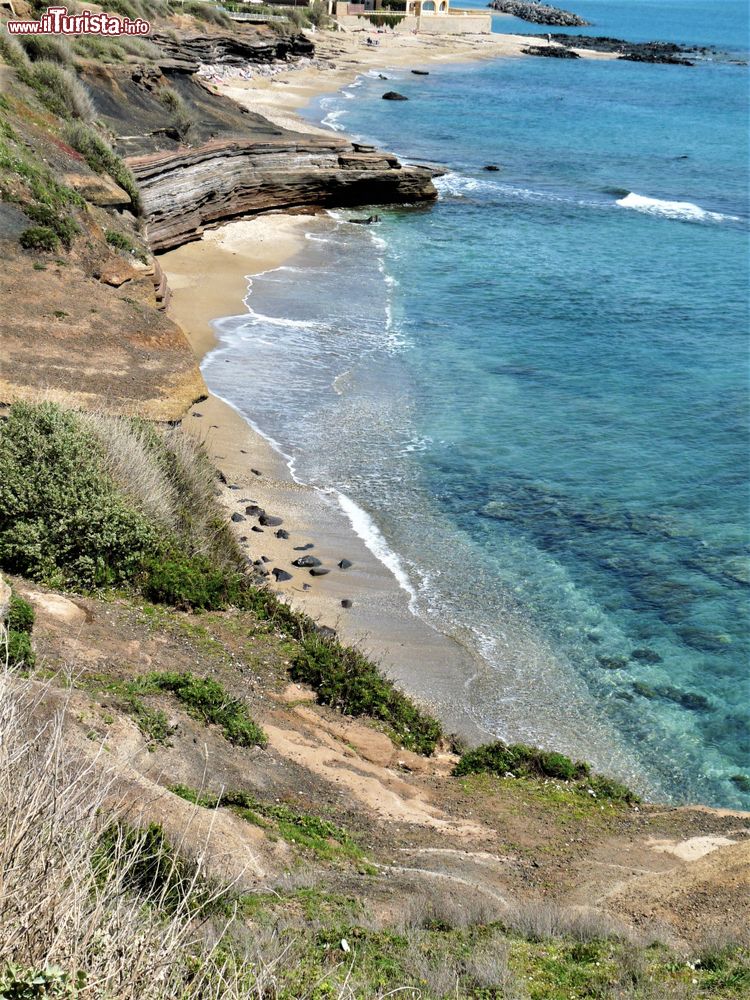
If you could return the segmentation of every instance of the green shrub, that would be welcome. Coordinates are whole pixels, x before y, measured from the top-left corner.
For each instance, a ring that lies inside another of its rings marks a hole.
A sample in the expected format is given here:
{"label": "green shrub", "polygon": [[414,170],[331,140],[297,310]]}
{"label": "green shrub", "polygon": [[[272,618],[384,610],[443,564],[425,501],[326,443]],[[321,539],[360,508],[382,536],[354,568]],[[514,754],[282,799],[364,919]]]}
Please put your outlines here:
{"label": "green shrub", "polygon": [[210,4],[197,2],[187,2],[180,9],[200,20],[218,25],[225,28],[231,28],[233,24],[232,20],[222,11]]}
{"label": "green shrub", "polygon": [[171,87],[164,87],[158,93],[159,101],[168,109],[173,124],[182,139],[186,138],[194,123],[194,117],[181,95]]}
{"label": "green shrub", "polygon": [[502,777],[509,774],[515,777],[548,778],[574,783],[578,789],[587,794],[591,791],[597,796],[615,801],[634,803],[639,801],[638,797],[624,785],[613,779],[598,775],[592,775],[588,763],[574,761],[562,754],[519,744],[509,745],[499,741],[464,752],[452,772],[455,777],[481,773],[495,774]]}
{"label": "green shrub", "polygon": [[48,60],[66,66],[72,64],[73,59],[71,49],[66,40],[47,35],[29,35],[25,36],[18,36],[18,40],[25,50],[29,58],[34,62],[42,60]]}
{"label": "green shrub", "polygon": [[136,182],[133,174],[111,147],[93,128],[79,122],[70,124],[66,130],[65,136],[69,144],[82,155],[92,170],[100,174],[108,174],[116,184],[124,190],[130,197],[134,212],[138,215],[143,211]]}
{"label": "green shrub", "polygon": [[476,773],[494,773],[502,776],[509,773],[515,776],[548,777],[569,781],[586,777],[590,772],[587,764],[579,762],[575,763],[562,754],[540,750],[523,744],[507,745],[500,741],[478,747],[463,754],[453,772],[456,777]]}
{"label": "green shrub", "polygon": [[152,689],[170,692],[186,707],[190,714],[207,724],[215,724],[221,727],[225,738],[237,746],[267,746],[267,736],[251,718],[244,703],[228,694],[218,682],[210,678],[199,678],[189,673],[171,673],[149,674],[144,681],[144,690]]}
{"label": "green shrub", "polygon": [[35,613],[32,605],[22,598],[14,594],[11,597],[9,611],[7,621],[7,626],[9,630],[28,634],[32,632],[35,620]]}
{"label": "green shrub", "polygon": [[93,104],[87,91],[77,78],[74,73],[59,63],[45,58],[32,64],[31,69],[23,74],[22,79],[36,90],[44,104],[55,114],[61,117],[85,120],[90,120],[94,114]]}
{"label": "green shrub", "polygon": [[428,755],[433,752],[442,734],[439,722],[421,710],[357,650],[346,647],[317,633],[311,633],[303,638],[290,666],[290,675],[294,681],[310,685],[316,692],[319,701],[352,716],[369,716],[387,724],[404,747]]}
{"label": "green shrub", "polygon": [[56,966],[46,966],[42,968],[33,968],[9,965],[0,972],[0,999],[5,1000],[66,1000],[76,1000],[86,985],[86,974],[80,971],[73,982],[69,973]]}
{"label": "green shrub", "polygon": [[132,241],[126,235],[116,231],[110,230],[105,230],[105,236],[106,242],[115,248],[131,254],[135,252],[136,248]]}
{"label": "green shrub", "polygon": [[389,27],[394,28],[403,20],[402,16],[391,14],[366,14],[364,15],[358,15],[359,19],[364,19],[368,20],[376,27]]}
{"label": "green shrub", "polygon": [[197,863],[179,854],[168,840],[161,826],[152,822],[143,830],[121,823],[114,823],[102,834],[94,859],[94,865],[102,882],[113,875],[113,868],[122,871],[123,887],[162,911],[173,912],[186,905],[191,909],[199,909],[208,899],[207,888],[199,881]]}
{"label": "green shrub", "polygon": [[32,204],[24,207],[24,213],[33,221],[37,223],[42,227],[50,229],[56,234],[60,241],[66,248],[70,248],[74,237],[80,233],[80,228],[71,217],[61,217],[55,209],[46,204]]}
{"label": "green shrub", "polygon": [[41,405],[15,404],[0,428],[0,563],[6,570],[52,584],[88,588],[132,579],[156,547],[156,536],[146,519],[133,509],[103,469],[101,448],[92,435],[83,430],[75,415],[47,402]]}
{"label": "green shrub", "polygon": [[33,226],[22,231],[19,237],[19,242],[22,248],[31,251],[51,252],[57,249],[60,243],[60,238],[52,228],[45,226]]}
{"label": "green shrub", "polygon": [[229,572],[222,567],[218,567],[206,557],[175,553],[161,554],[147,562],[141,588],[144,595],[153,602],[166,604],[186,610],[219,610],[232,606],[243,606],[246,581],[242,574]]}
{"label": "green shrub", "polygon": [[8,665],[12,669],[23,667],[27,669],[33,669],[36,661],[35,653],[32,649],[30,635],[34,626],[35,614],[31,605],[19,596],[12,593],[7,618],[4,623],[4,630],[0,631],[0,666]]}

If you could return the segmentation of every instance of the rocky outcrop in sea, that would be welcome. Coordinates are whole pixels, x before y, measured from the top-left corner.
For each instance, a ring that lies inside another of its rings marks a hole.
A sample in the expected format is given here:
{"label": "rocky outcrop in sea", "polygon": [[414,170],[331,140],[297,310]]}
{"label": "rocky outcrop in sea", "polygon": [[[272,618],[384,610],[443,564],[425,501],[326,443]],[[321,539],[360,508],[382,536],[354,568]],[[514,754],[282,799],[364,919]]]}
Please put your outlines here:
{"label": "rocky outcrop in sea", "polygon": [[590,23],[574,13],[547,5],[533,2],[523,2],[523,0],[491,0],[488,6],[496,11],[512,15],[518,18],[532,23],[559,26],[585,26]]}
{"label": "rocky outcrop in sea", "polygon": [[[704,47],[689,47],[670,42],[651,41],[647,42],[632,42],[611,37],[578,35],[558,33],[554,35],[553,42],[559,46],[578,49],[589,49],[617,54],[619,58],[630,61],[671,64],[676,65],[695,65],[687,56],[704,56],[714,51]],[[531,37],[546,40],[547,36],[542,33]]]}

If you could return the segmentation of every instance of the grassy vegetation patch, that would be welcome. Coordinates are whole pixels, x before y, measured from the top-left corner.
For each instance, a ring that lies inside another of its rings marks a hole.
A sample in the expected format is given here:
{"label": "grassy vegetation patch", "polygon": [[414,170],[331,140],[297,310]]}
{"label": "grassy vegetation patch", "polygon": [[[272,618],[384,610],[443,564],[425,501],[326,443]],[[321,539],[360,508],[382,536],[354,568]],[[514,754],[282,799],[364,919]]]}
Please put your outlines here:
{"label": "grassy vegetation patch", "polygon": [[267,745],[267,738],[264,732],[251,718],[244,703],[230,695],[218,682],[211,678],[200,678],[188,673],[159,673],[149,675],[143,680],[141,690],[146,691],[160,690],[172,693],[191,715],[207,724],[214,724],[221,727],[224,737],[231,743],[243,747]]}
{"label": "grassy vegetation patch", "polygon": [[309,685],[316,691],[319,701],[352,716],[369,716],[386,724],[404,747],[426,755],[432,753],[442,736],[442,728],[437,720],[417,707],[413,701],[399,690],[377,667],[356,649],[344,647],[339,643],[312,631],[301,640],[290,666],[290,675],[295,681]]}
{"label": "grassy vegetation patch", "polygon": [[458,777],[483,773],[506,777],[547,778],[574,783],[584,791],[598,797],[630,803],[639,802],[638,797],[624,785],[611,778],[592,774],[588,764],[574,761],[560,753],[547,751],[521,744],[509,745],[499,741],[464,752],[453,770],[453,774]]}
{"label": "grassy vegetation patch", "polygon": [[12,669],[33,669],[36,661],[36,657],[31,644],[31,633],[34,625],[35,615],[33,608],[29,603],[16,594],[12,593],[7,618],[3,624],[4,628],[0,633],[0,666],[8,665]]}
{"label": "grassy vegetation patch", "polygon": [[92,126],[79,122],[68,124],[65,136],[71,147],[82,155],[91,169],[101,175],[106,174],[129,195],[135,214],[142,214],[142,205],[136,181],[131,171],[103,137]]}
{"label": "grassy vegetation patch", "polygon": [[202,793],[183,785],[174,785],[170,790],[184,799],[204,808],[226,807],[231,809],[246,821],[272,831],[288,842],[313,853],[322,860],[335,860],[345,858],[356,861],[363,858],[363,853],[345,829],[328,820],[316,815],[302,812],[282,803],[266,803],[247,792],[225,791],[218,795]]}

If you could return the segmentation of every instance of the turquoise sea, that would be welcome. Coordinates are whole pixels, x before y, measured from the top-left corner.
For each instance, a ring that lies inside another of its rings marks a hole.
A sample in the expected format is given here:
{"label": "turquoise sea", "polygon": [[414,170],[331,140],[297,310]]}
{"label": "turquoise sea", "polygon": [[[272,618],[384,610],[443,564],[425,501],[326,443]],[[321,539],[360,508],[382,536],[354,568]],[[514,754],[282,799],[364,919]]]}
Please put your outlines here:
{"label": "turquoise sea", "polygon": [[[715,46],[721,51],[693,68],[612,62],[511,59],[430,69],[429,77],[385,70],[387,85],[374,73],[309,108],[308,117],[390,149],[406,159],[441,164],[440,201],[430,208],[383,210],[377,227],[351,225],[360,212],[338,212],[331,227],[311,232],[302,256],[253,280],[246,313],[218,323],[222,345],[204,364],[207,381],[279,444],[301,480],[339,489],[370,516],[398,560],[414,611],[483,654],[491,683],[461,692],[480,726],[503,739],[535,741],[586,757],[592,708],[639,770],[634,776],[612,759],[594,761],[660,798],[750,808],[749,645],[748,492],[748,144],[747,7],[734,0],[586,0],[570,7],[596,23],[587,33]],[[534,32],[543,28],[495,17],[495,30]],[[566,681],[573,674],[586,685],[585,704]],[[409,102],[382,102],[388,88],[404,92]]]}

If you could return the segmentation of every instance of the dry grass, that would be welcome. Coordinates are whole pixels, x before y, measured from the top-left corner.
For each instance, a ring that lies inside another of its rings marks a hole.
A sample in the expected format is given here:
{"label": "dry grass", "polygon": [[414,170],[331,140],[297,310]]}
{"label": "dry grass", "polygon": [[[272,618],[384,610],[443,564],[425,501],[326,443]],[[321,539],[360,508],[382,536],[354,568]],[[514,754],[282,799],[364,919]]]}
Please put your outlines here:
{"label": "dry grass", "polygon": [[586,942],[616,938],[628,938],[631,934],[629,929],[600,911],[587,908],[564,907],[547,901],[531,900],[515,903],[503,917],[504,924],[531,941],[542,941],[557,938],[571,938],[580,942]]}
{"label": "dry grass", "polygon": [[106,470],[137,510],[144,514],[165,532],[178,535],[187,545],[192,554],[210,556],[215,563],[232,570],[241,564],[241,558],[216,501],[216,473],[199,442],[178,430],[170,430],[161,434],[150,425],[125,418],[99,413],[82,413],[78,418],[83,426],[97,438],[103,450]]}

